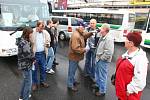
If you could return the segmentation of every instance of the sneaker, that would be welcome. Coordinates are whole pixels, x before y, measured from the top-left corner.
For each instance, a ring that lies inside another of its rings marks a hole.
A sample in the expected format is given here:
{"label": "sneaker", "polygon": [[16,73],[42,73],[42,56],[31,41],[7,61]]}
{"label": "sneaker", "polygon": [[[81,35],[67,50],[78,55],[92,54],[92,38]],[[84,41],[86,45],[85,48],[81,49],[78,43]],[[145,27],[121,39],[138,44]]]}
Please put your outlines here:
{"label": "sneaker", "polygon": [[29,97],[30,99],[32,95],[30,93]]}
{"label": "sneaker", "polygon": [[[31,98],[31,94],[30,93],[29,98]],[[24,100],[21,98],[19,98],[19,100]]]}
{"label": "sneaker", "polygon": [[51,69],[49,71],[45,71],[49,74],[54,74],[56,72]]}

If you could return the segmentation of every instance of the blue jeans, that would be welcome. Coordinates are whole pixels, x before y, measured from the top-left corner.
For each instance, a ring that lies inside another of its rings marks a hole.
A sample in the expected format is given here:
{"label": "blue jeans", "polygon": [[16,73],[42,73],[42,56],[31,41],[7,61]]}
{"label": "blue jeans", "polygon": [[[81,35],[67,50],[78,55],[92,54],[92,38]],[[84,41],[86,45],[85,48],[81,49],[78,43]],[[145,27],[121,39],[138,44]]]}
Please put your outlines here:
{"label": "blue jeans", "polygon": [[57,46],[58,46],[58,42],[54,43],[53,47],[52,47],[54,52],[54,56],[56,54]]}
{"label": "blue jeans", "polygon": [[55,55],[53,63],[54,62],[56,62],[56,54],[58,43],[59,42],[55,42],[52,48],[53,48],[54,54]]}
{"label": "blue jeans", "polygon": [[99,92],[102,93],[106,93],[107,79],[108,72],[108,68],[109,62],[104,61],[100,60],[96,63],[95,70],[95,74],[96,84],[97,84],[99,88]]}
{"label": "blue jeans", "polygon": [[23,80],[21,89],[20,96],[23,100],[29,100],[29,96],[31,92],[32,80],[32,70],[30,69],[24,69],[23,71],[22,69],[22,74],[24,79]]}
{"label": "blue jeans", "polygon": [[93,80],[95,77],[95,49],[91,49],[86,53],[86,57],[84,71],[87,76],[88,74]]}
{"label": "blue jeans", "polygon": [[47,70],[50,70],[52,67],[55,56],[54,57],[54,52],[52,47],[51,46],[48,50],[48,54],[46,67]]}
{"label": "blue jeans", "polygon": [[75,81],[75,73],[77,69],[78,63],[78,61],[75,61],[69,60],[69,64],[68,75],[67,86],[69,87],[73,87],[73,85]]}
{"label": "blue jeans", "polygon": [[38,75],[37,77],[38,73],[37,75],[38,70],[38,66],[39,66],[40,72],[40,83],[45,81],[46,79],[46,65],[45,67],[46,60],[46,56],[44,51],[42,52],[36,52],[35,55],[36,61],[35,66],[35,70],[32,71],[32,74],[33,84],[38,84]]}

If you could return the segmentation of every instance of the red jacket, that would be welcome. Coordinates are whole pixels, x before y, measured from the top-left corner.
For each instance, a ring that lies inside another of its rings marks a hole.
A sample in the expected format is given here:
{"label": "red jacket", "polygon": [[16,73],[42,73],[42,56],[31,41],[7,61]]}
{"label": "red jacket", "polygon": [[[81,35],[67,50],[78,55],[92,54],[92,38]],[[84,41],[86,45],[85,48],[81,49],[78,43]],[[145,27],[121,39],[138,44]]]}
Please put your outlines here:
{"label": "red jacket", "polygon": [[117,70],[116,75],[116,79],[115,83],[116,93],[117,97],[121,100],[140,100],[141,92],[140,92],[137,94],[134,93],[129,95],[128,97],[126,93],[127,89],[127,85],[131,82],[132,78],[134,75],[134,66],[130,63],[128,59],[124,59],[120,58],[117,60],[116,66]]}

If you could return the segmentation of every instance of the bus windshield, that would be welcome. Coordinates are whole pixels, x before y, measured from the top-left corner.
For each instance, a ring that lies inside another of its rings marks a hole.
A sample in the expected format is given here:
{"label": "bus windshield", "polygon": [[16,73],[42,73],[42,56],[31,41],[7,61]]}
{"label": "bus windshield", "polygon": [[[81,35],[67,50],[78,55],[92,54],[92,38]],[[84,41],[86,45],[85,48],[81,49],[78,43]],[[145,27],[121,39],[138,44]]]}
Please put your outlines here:
{"label": "bus windshield", "polygon": [[[31,0],[30,3],[31,4],[27,4],[25,0],[21,0],[21,2],[20,4],[18,0],[13,0],[13,4],[12,2],[9,1],[11,0],[7,0],[3,2],[0,2],[0,30],[7,31],[13,31],[20,27],[22,27],[29,26],[33,28],[37,24],[35,24],[37,20],[41,19],[45,19],[49,18],[48,9],[47,4],[41,3],[40,1],[38,2],[31,2],[35,0]],[[35,1],[37,1],[39,0],[37,0]]]}

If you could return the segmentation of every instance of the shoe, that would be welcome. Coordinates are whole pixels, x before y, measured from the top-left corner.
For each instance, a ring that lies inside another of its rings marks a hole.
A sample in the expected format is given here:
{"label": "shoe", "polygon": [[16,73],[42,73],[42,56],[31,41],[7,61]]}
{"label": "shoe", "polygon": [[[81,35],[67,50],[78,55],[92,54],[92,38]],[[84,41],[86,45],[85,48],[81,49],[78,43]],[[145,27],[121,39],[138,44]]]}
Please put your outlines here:
{"label": "shoe", "polygon": [[30,99],[32,95],[30,93],[29,97]]}
{"label": "shoe", "polygon": [[73,85],[76,86],[80,84],[80,82],[76,81],[75,81]]}
{"label": "shoe", "polygon": [[51,69],[49,70],[47,70],[46,73],[50,74],[54,74],[56,72]]}
{"label": "shoe", "polygon": [[95,95],[96,96],[105,96],[105,93],[96,92]]}
{"label": "shoe", "polygon": [[46,88],[50,87],[49,86],[47,83],[43,82],[39,84],[41,85],[39,86]]}
{"label": "shoe", "polygon": [[[23,100],[20,96],[19,100]],[[30,93],[29,98],[31,98],[31,94]]]}
{"label": "shoe", "polygon": [[57,62],[53,62],[54,65],[59,65],[59,63]]}
{"label": "shoe", "polygon": [[74,92],[77,92],[79,90],[75,87],[68,87],[68,90],[70,90]]}
{"label": "shoe", "polygon": [[36,91],[38,89],[37,84],[33,84],[32,87],[32,91]]}

